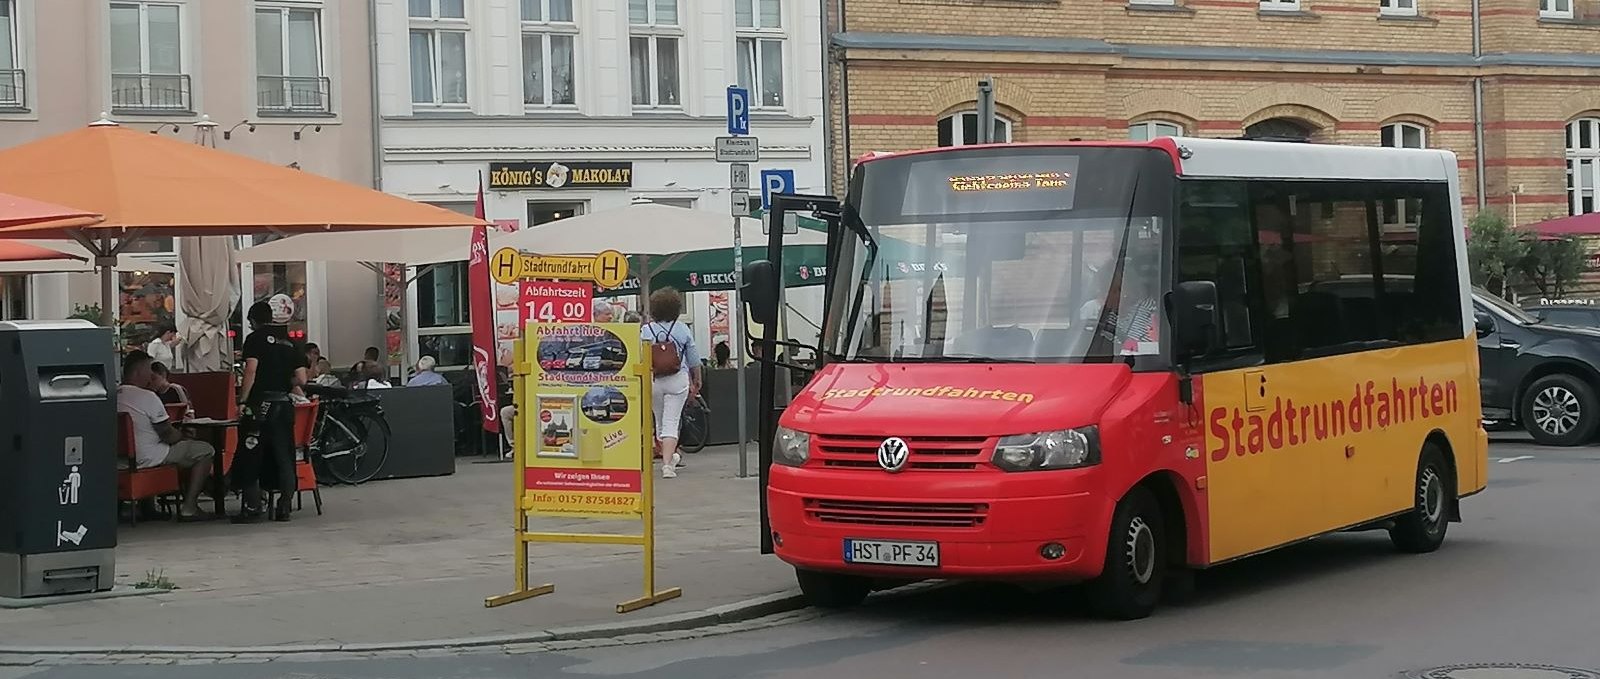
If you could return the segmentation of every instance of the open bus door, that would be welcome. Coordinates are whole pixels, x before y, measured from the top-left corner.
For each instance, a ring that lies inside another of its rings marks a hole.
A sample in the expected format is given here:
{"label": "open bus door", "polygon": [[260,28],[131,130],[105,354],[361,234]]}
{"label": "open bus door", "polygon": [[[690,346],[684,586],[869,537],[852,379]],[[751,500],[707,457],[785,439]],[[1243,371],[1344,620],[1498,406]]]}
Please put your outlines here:
{"label": "open bus door", "polygon": [[[825,223],[827,227],[826,265],[828,274],[825,280],[824,305],[831,296],[838,246],[842,234],[841,202],[835,197],[794,194],[772,194],[768,213],[768,259],[752,261],[745,266],[740,294],[749,318],[761,325],[761,337],[752,339],[760,351],[758,357],[758,463],[760,522],[760,553],[774,554],[768,511],[767,490],[775,432],[782,407],[776,404],[777,367],[807,372],[820,369],[826,360],[826,353],[819,348],[777,339],[777,323],[784,283],[783,242],[785,220],[789,214],[805,214]],[[816,356],[815,367],[809,367],[778,362],[778,345],[813,351]]]}

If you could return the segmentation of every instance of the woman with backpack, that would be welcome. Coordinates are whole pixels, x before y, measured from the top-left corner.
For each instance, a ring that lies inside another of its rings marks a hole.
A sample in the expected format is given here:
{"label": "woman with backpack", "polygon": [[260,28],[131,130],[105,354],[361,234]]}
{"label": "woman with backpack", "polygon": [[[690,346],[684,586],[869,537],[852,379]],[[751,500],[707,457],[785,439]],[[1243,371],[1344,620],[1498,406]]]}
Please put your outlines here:
{"label": "woman with backpack", "polygon": [[682,456],[677,451],[681,413],[687,400],[698,395],[701,385],[700,360],[689,328],[678,321],[683,309],[683,298],[674,288],[662,288],[649,296],[648,310],[651,321],[641,327],[642,339],[648,343],[653,376],[652,387],[656,438],[663,459],[662,478],[675,478]]}

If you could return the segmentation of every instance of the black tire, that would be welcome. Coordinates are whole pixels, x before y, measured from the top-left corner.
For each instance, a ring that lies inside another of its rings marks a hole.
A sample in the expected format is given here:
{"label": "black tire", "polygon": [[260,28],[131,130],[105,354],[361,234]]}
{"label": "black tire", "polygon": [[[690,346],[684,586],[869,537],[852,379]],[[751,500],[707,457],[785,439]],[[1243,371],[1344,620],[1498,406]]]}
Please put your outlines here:
{"label": "black tire", "polygon": [[1407,553],[1428,553],[1437,550],[1445,539],[1449,524],[1451,504],[1454,499],[1456,484],[1442,452],[1431,443],[1425,445],[1419,461],[1413,493],[1414,506],[1411,511],[1397,518],[1389,533],[1392,542],[1398,550]]}
{"label": "black tire", "polygon": [[385,419],[377,415],[365,412],[353,414],[340,414],[339,418],[362,443],[345,454],[325,459],[325,464],[331,475],[340,482],[352,485],[358,485],[372,479],[382,468],[387,458],[390,436],[390,428]]}
{"label": "black tire", "polygon": [[822,608],[836,609],[850,608],[858,605],[871,593],[872,580],[864,577],[833,573],[827,573],[796,568],[795,572],[800,589],[812,605]]}
{"label": "black tire", "polygon": [[1532,383],[1523,394],[1519,406],[1520,422],[1539,444],[1556,446],[1576,446],[1591,442],[1600,426],[1600,398],[1588,383],[1570,374],[1557,373],[1542,377]]}
{"label": "black tire", "polygon": [[1167,543],[1161,509],[1154,496],[1143,487],[1135,487],[1118,504],[1112,519],[1103,571],[1099,577],[1085,584],[1085,594],[1091,610],[1104,617],[1120,620],[1133,620],[1149,616],[1161,600],[1163,584],[1168,566]]}
{"label": "black tire", "polygon": [[690,454],[699,452],[706,446],[708,437],[708,411],[695,402],[691,402],[685,409],[680,424],[679,451]]}

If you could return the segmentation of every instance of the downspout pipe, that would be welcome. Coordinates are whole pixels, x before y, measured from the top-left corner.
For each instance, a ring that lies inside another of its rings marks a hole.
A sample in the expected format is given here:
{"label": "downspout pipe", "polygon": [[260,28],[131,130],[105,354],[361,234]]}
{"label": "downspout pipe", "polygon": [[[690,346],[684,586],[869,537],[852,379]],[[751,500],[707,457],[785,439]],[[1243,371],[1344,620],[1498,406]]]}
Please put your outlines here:
{"label": "downspout pipe", "polygon": [[379,89],[380,78],[378,65],[379,51],[377,23],[378,19],[377,0],[367,0],[368,20],[368,34],[371,122],[372,153],[371,158],[372,166],[373,188],[382,191],[383,161],[381,99]]}
{"label": "downspout pipe", "polygon": [[[850,123],[848,61],[842,48],[838,57],[839,71],[840,131],[839,147],[843,156],[842,160],[843,170],[846,176],[841,184],[847,185],[851,162],[853,157],[850,142]],[[846,0],[836,0],[836,10],[838,23],[837,32],[841,34],[847,32],[846,9]],[[830,53],[832,52],[831,35],[826,46]]]}
{"label": "downspout pipe", "polygon": [[[824,60],[823,83],[824,105],[821,112],[823,129],[824,150],[833,148],[835,140],[832,124],[833,120],[830,69],[831,57],[831,27],[830,18],[824,5],[821,21],[820,51]],[[824,162],[824,185],[826,189],[819,193],[831,193],[834,185],[835,173],[833,158],[829,155]]]}
{"label": "downspout pipe", "polygon": [[[1473,88],[1475,155],[1476,203],[1479,212],[1483,211],[1487,205],[1485,169],[1486,170],[1485,112],[1484,105],[1483,79],[1480,72],[1473,75]],[[1472,33],[1472,51],[1475,69],[1481,68],[1482,44],[1482,31],[1481,0],[1471,0]]]}

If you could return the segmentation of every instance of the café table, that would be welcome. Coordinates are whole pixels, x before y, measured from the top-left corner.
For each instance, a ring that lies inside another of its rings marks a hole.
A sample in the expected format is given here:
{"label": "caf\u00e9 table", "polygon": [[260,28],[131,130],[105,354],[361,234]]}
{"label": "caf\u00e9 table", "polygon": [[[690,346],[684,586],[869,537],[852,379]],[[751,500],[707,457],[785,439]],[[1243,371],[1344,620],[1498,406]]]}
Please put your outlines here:
{"label": "caf\u00e9 table", "polygon": [[238,420],[221,420],[203,417],[181,419],[179,426],[194,430],[212,444],[216,452],[212,467],[213,494],[215,515],[219,518],[226,517],[225,499],[228,495],[224,465],[224,449],[226,441],[225,432],[240,425]]}

